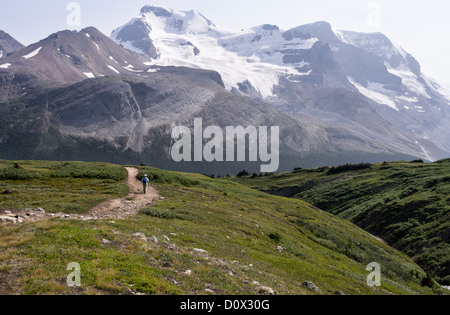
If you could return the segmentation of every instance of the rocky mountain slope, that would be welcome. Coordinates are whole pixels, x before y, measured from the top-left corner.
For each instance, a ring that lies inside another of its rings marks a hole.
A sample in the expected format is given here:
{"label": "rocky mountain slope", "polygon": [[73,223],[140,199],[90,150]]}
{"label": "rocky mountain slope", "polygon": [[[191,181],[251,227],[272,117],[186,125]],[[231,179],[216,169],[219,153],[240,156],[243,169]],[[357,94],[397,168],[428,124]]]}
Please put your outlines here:
{"label": "rocky mountain slope", "polygon": [[[415,155],[418,148],[423,159],[432,160],[447,157],[450,151],[449,116],[450,106],[449,98],[441,94],[438,84],[424,76],[417,60],[382,34],[367,34],[344,31],[335,31],[326,21],[301,26],[285,31],[274,25],[263,25],[239,32],[231,32],[216,25],[197,11],[179,11],[145,5],[138,16],[125,25],[113,31],[111,38],[128,49],[152,58],[151,64],[171,66],[179,65],[216,71],[220,73],[227,89],[233,93],[260,99],[279,110],[309,121],[316,120],[325,124],[361,133],[375,141],[391,141],[399,138],[400,132],[414,144],[408,152]],[[354,114],[360,109],[369,110],[363,115]],[[355,93],[361,97],[347,97]]]}
{"label": "rocky mountain slope", "polygon": [[129,74],[140,75],[149,68],[144,66],[140,57],[118,46],[95,28],[86,28],[80,32],[64,31],[53,34],[39,42],[14,52],[2,61],[0,76],[0,100],[5,100],[37,92],[46,88],[76,83],[91,78],[98,78],[111,75]]}
{"label": "rocky mountain slope", "polygon": [[350,92],[345,97],[357,99],[360,104],[357,115],[372,114],[372,120],[380,124],[380,130],[397,134],[393,140],[381,141],[367,134],[339,126],[329,126],[300,117],[296,118],[280,112],[258,99],[253,99],[228,91],[222,77],[218,72],[189,68],[151,65],[150,57],[137,54],[121,47],[92,27],[78,32],[63,31],[51,35],[45,39],[13,53],[4,60],[2,65],[9,65],[0,69],[0,104],[2,136],[0,140],[0,157],[11,158],[104,160],[119,163],[143,163],[165,168],[215,174],[235,173],[244,168],[254,171],[259,171],[261,163],[232,163],[227,166],[211,163],[174,163],[169,154],[173,142],[171,138],[172,126],[179,125],[193,127],[194,118],[203,118],[204,126],[280,126],[281,136],[280,170],[290,170],[300,164],[310,166],[367,160],[411,158],[422,154],[415,144],[392,125],[384,121],[373,112],[365,100],[356,93]]}
{"label": "rocky mountain slope", "polygon": [[222,175],[236,173],[243,168],[259,173],[261,163],[238,162],[230,164],[197,162],[175,163],[170,156],[172,128],[178,124],[193,128],[194,118],[202,118],[205,126],[279,126],[281,133],[280,171],[289,171],[298,166],[307,167],[351,163],[420,158],[429,160],[446,155],[448,107],[441,95],[420,76],[420,66],[413,58],[380,34],[363,34],[334,31],[328,23],[320,22],[285,31],[270,25],[259,26],[236,34],[219,27],[196,11],[184,12],[146,6],[138,17],[113,32],[111,39],[92,27],[77,32],[65,31],[58,32],[39,42],[13,52],[0,62],[0,106],[1,118],[0,157],[9,159],[26,158],[101,160],[119,163],[151,164],[162,168]]}
{"label": "rocky mountain slope", "polygon": [[1,30],[0,31],[0,60],[7,57],[7,55],[11,53],[24,47],[21,43],[16,40],[7,33]]}

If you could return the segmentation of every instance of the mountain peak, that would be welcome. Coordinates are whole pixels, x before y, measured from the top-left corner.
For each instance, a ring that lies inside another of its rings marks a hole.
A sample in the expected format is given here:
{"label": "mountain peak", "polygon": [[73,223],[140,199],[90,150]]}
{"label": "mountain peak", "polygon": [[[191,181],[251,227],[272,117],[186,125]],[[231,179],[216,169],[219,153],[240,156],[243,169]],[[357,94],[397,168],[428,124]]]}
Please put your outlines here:
{"label": "mountain peak", "polygon": [[325,28],[332,29],[332,27],[330,23],[326,21],[319,21],[315,22],[308,24],[304,25],[307,26],[313,26],[319,28]]}
{"label": "mountain peak", "polygon": [[[4,61],[7,66],[2,67],[12,73],[17,73],[24,70],[33,75],[28,78],[32,86],[40,86],[55,83],[74,83],[90,78],[99,78],[105,76],[114,76],[121,75],[138,76],[144,73],[146,67],[142,64],[149,58],[140,58],[129,51],[118,45],[94,27],[88,27],[78,31],[64,30],[52,34],[38,42],[9,54]],[[19,84],[26,84],[25,80]]]}
{"label": "mountain peak", "polygon": [[210,31],[212,27],[216,27],[212,22],[199,12],[195,10],[185,11],[180,11],[162,7],[157,7],[148,5],[141,8],[140,19],[145,22],[150,29],[154,27],[161,28],[178,32],[195,33],[202,33]]}
{"label": "mountain peak", "polygon": [[280,31],[279,27],[277,25],[265,24],[261,26],[263,27],[262,28],[267,31]]}
{"label": "mountain peak", "polygon": [[392,68],[397,68],[403,65],[409,68],[416,76],[421,76],[421,67],[417,60],[398,45],[394,43],[384,34],[379,32],[373,33],[362,33],[351,31],[341,31],[344,41],[349,44],[363,49],[366,51],[378,56]]}
{"label": "mountain peak", "polygon": [[8,54],[20,49],[24,48],[24,45],[23,45],[7,33],[1,30],[0,31],[0,59],[1,59],[5,58]]}
{"label": "mountain peak", "polygon": [[173,11],[173,10],[161,7],[157,7],[150,5],[146,5],[140,10],[141,14],[149,13],[151,12],[155,14],[155,16],[162,17],[168,17],[172,15]]}
{"label": "mountain peak", "polygon": [[320,21],[308,24],[297,27],[291,30],[305,34],[308,34],[319,39],[321,41],[329,43],[333,42],[337,40],[337,35],[331,24],[325,21]]}

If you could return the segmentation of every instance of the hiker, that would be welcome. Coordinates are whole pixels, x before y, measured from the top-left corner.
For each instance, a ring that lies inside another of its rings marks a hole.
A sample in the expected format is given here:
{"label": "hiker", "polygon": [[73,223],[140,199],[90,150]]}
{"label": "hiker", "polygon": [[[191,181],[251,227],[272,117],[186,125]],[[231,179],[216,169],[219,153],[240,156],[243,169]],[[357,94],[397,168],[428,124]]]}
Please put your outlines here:
{"label": "hiker", "polygon": [[147,190],[147,187],[149,182],[148,175],[144,175],[144,178],[142,179],[143,189],[144,190],[144,194],[146,194]]}

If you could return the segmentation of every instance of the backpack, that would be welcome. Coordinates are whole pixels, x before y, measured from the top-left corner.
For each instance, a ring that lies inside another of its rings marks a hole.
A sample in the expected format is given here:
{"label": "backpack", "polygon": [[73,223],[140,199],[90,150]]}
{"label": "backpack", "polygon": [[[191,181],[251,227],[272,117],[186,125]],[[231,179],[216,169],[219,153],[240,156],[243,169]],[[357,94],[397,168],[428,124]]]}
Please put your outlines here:
{"label": "backpack", "polygon": [[148,184],[149,180],[148,178],[143,178],[142,182],[144,183],[142,184]]}

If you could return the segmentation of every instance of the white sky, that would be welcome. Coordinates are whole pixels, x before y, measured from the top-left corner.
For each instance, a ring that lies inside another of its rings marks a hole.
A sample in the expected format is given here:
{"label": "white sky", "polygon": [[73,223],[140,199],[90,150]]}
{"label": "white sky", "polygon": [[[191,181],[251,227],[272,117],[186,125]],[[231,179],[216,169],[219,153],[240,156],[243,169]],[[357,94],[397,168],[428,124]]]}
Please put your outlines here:
{"label": "white sky", "polygon": [[139,13],[140,8],[146,4],[168,7],[180,10],[196,9],[216,24],[236,31],[262,24],[275,24],[284,29],[318,21],[329,21],[335,29],[365,32],[382,32],[409,52],[420,62],[424,73],[442,84],[450,86],[450,0],[444,0],[323,0],[188,0],[105,0],[0,0],[0,28],[10,34],[25,45],[38,41],[57,31],[74,28],[67,25],[67,5],[71,2],[79,2],[81,10],[81,28],[93,26],[109,36],[112,30],[124,24]]}

